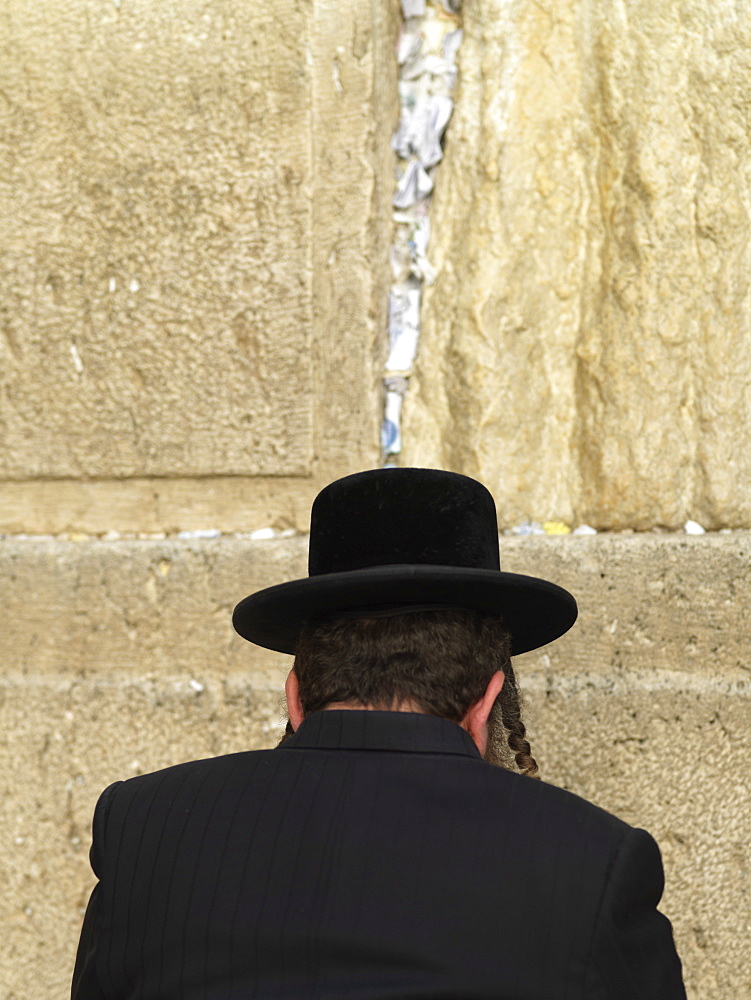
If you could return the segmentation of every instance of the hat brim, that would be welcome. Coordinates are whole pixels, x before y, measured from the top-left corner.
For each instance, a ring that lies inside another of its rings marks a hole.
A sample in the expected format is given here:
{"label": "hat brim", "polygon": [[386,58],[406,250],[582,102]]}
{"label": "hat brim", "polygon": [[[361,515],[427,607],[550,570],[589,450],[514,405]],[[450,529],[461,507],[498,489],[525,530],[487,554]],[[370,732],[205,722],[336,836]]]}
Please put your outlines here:
{"label": "hat brim", "polygon": [[242,637],[259,646],[283,653],[294,654],[303,623],[331,613],[372,607],[432,603],[481,610],[501,617],[512,634],[512,655],[519,655],[554,641],[570,629],[579,613],[574,597],[562,587],[543,579],[495,570],[433,565],[387,565],[344,572],[317,575],[276,585],[253,594],[241,601],[233,611],[233,627]]}

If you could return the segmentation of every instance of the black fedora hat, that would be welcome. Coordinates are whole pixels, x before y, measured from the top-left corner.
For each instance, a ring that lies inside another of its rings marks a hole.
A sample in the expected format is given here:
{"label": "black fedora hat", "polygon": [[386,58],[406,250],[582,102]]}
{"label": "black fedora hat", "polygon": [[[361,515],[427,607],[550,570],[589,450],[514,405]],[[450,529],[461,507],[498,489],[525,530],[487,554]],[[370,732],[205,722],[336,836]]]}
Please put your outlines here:
{"label": "black fedora hat", "polygon": [[477,609],[502,617],[512,634],[512,654],[517,655],[553,641],[571,628],[577,617],[577,604],[570,592],[544,579],[500,571],[497,517],[493,497],[482,484],[466,476],[434,469],[392,468],[357,473],[331,483],[320,492],[312,505],[308,577],[266,588],[242,600],[233,611],[233,627],[242,637],[260,646],[285,653],[294,653],[303,622],[336,612],[396,613],[430,606]]}

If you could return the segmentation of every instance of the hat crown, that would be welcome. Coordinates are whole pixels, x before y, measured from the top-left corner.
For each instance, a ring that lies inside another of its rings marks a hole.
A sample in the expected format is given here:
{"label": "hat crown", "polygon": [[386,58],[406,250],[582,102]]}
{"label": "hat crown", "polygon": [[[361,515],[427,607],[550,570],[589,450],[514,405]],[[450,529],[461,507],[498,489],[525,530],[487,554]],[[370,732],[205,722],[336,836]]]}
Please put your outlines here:
{"label": "hat crown", "polygon": [[500,566],[496,508],[492,496],[482,484],[466,476],[434,469],[393,468],[373,470],[348,476],[332,483],[319,493],[312,507],[309,555],[309,575],[314,576],[389,565],[430,565],[499,570]]}

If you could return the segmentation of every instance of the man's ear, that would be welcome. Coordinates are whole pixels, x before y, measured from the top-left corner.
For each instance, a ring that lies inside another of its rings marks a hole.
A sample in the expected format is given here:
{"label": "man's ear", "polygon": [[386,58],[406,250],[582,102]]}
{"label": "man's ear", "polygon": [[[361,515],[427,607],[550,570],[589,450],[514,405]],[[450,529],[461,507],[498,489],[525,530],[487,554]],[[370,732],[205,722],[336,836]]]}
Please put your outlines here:
{"label": "man's ear", "polygon": [[304,717],[303,711],[299,697],[299,684],[298,679],[293,667],[289,673],[285,685],[285,693],[287,702],[289,721],[296,732]]}
{"label": "man's ear", "polygon": [[494,703],[501,691],[505,680],[505,674],[501,671],[496,671],[492,676],[482,697],[469,708],[461,724],[473,739],[482,756],[486,753],[488,734],[487,721]]}

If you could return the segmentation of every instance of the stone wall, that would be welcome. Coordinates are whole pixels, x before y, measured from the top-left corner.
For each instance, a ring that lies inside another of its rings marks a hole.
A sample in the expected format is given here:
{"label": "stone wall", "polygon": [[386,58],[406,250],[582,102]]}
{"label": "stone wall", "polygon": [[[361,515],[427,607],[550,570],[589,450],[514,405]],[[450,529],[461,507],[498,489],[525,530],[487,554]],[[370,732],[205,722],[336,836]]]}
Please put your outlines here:
{"label": "stone wall", "polygon": [[[431,209],[431,259],[439,276],[424,293],[420,347],[402,412],[403,464],[444,467],[480,478],[496,496],[502,529],[530,520],[624,532],[590,539],[505,540],[508,568],[531,571],[516,555],[528,551],[577,594],[583,617],[571,636],[520,661],[535,738],[548,779],[573,788],[656,835],[667,868],[664,906],[674,923],[691,1000],[751,998],[751,857],[745,832],[751,815],[747,775],[751,773],[749,616],[737,597],[745,582],[751,509],[751,321],[749,235],[751,124],[747,99],[751,13],[736,5],[697,1],[603,4],[590,0],[552,0],[546,3],[475,0],[465,3],[456,103]],[[665,532],[690,520],[726,532],[694,538]]]}
{"label": "stone wall", "polygon": [[[155,4],[140,0],[75,0],[64,5],[11,0],[0,13],[0,557],[2,568],[2,837],[13,848],[0,869],[0,997],[37,999],[67,995],[82,911],[93,881],[87,862],[92,803],[112,778],[179,760],[267,743],[279,720],[280,657],[258,656],[231,633],[230,608],[241,595],[300,571],[301,540],[313,498],[326,481],[380,463],[381,376],[385,347],[393,158],[389,142],[399,116],[393,56],[399,5],[390,3]],[[255,549],[247,535],[259,531],[290,536],[294,550]],[[226,543],[202,549],[194,533],[222,534]]]}
{"label": "stone wall", "polygon": [[751,14],[742,6],[698,0],[632,0],[616,5],[589,0],[551,0],[547,3],[474,0],[465,4],[456,107],[433,201],[431,256],[440,276],[424,300],[420,353],[403,414],[404,464],[445,466],[480,477],[497,496],[502,525],[549,519],[606,529],[680,527],[690,517],[708,528],[751,527],[751,322],[749,225],[751,146],[751,112],[745,99],[751,68]]}
{"label": "stone wall", "polygon": [[[0,14],[0,528],[2,836],[8,848],[0,873],[0,1000],[66,996],[85,902],[93,882],[87,859],[93,804],[110,781],[195,757],[275,744],[283,718],[282,687],[290,658],[253,648],[231,632],[230,608],[252,590],[305,574],[309,504],[321,485],[343,474],[378,465],[394,162],[389,142],[396,123],[396,4],[177,4],[10,1]],[[673,921],[691,1000],[751,1000],[750,794],[749,532],[687,536],[630,529],[677,528],[690,516],[710,528],[750,528],[747,259],[749,14],[727,3],[465,0],[457,102],[436,181],[429,252],[439,276],[426,294],[418,359],[404,407],[402,464],[437,465],[478,476],[497,496],[501,528],[532,518],[621,530],[590,537],[502,537],[503,568],[549,577],[576,593],[582,617],[560,643],[517,659],[534,750],[545,776],[654,833],[666,860],[665,911]]]}
{"label": "stone wall", "polygon": [[[5,625],[0,637],[3,670],[0,721],[6,859],[0,871],[2,997],[65,996],[83,912],[93,880],[88,861],[90,822],[96,798],[109,782],[188,759],[276,744],[284,717],[281,692],[292,658],[255,648],[231,632],[230,609],[245,592],[306,574],[307,539],[301,536],[263,541],[237,539],[88,542],[7,540],[0,546],[0,593]],[[509,570],[542,575],[569,588],[579,599],[581,618],[569,634],[551,646],[516,659],[516,668],[526,700],[531,743],[545,779],[572,790],[653,833],[663,851],[667,885],[662,907],[673,922],[691,1000],[744,1000],[751,995],[748,819],[751,814],[751,788],[747,779],[751,748],[751,662],[748,651],[751,532],[730,536],[627,536],[502,538],[502,565]]]}
{"label": "stone wall", "polygon": [[390,239],[391,137],[398,115],[394,74],[387,72],[397,26],[395,5],[261,4],[159,5],[140,0],[112,3],[83,0],[64,5],[13,0],[0,16],[0,88],[3,118],[0,172],[0,530],[40,533],[259,528],[271,523],[304,528],[313,495],[333,476],[377,464],[387,258]]}

